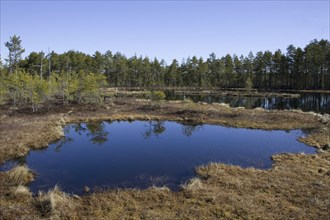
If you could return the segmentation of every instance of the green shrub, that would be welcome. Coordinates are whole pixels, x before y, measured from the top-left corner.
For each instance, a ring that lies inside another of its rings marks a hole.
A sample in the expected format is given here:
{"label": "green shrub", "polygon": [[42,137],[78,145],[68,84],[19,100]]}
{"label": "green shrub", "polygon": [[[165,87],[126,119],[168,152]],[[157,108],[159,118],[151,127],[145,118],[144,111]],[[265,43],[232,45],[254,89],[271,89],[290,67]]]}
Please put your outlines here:
{"label": "green shrub", "polygon": [[165,93],[162,91],[152,91],[150,94],[150,99],[153,101],[164,101],[166,97]]}
{"label": "green shrub", "polygon": [[165,93],[162,91],[151,91],[149,95],[149,98],[151,102],[150,102],[152,106],[159,108],[164,101],[166,97]]}
{"label": "green shrub", "polygon": [[65,72],[59,73],[52,73],[50,77],[46,79],[42,78],[38,75],[28,73],[19,70],[12,74],[8,74],[0,73],[0,104],[7,100],[11,100],[14,106],[31,106],[33,111],[37,111],[38,107],[42,105],[45,101],[49,100],[53,97],[61,97],[63,104],[67,104],[71,102],[94,104],[102,104],[104,97],[101,92],[102,88],[106,86],[106,77],[102,74],[86,73],[82,72],[78,74]]}
{"label": "green shrub", "polygon": [[5,104],[7,95],[8,95],[8,81],[6,77],[5,72],[1,70],[0,75],[0,104]]}

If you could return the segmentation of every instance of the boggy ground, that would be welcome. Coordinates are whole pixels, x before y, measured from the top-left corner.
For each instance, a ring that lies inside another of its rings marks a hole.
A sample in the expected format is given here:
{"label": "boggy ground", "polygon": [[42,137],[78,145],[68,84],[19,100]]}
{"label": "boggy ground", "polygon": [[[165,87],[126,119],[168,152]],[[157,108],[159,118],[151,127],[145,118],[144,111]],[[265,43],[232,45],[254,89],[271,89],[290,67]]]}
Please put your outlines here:
{"label": "boggy ground", "polygon": [[68,195],[56,187],[51,191],[32,196],[25,184],[34,179],[35,174],[26,167],[20,166],[8,172],[0,172],[0,219],[37,219],[42,218],[63,219],[94,219],[98,218],[111,219],[268,219],[328,219],[330,212],[330,166],[329,137],[330,124],[328,116],[296,111],[267,111],[260,109],[231,108],[222,104],[194,104],[190,102],[164,102],[158,107],[158,103],[150,104],[147,100],[117,99],[103,107],[74,105],[68,106],[55,105],[50,108],[43,108],[37,113],[31,114],[30,109],[12,109],[8,106],[0,106],[0,162],[27,154],[30,148],[43,148],[63,135],[62,127],[67,123],[95,120],[173,120],[182,122],[219,124],[227,126],[267,129],[304,129],[309,132],[310,136],[300,139],[305,143],[320,148],[325,148],[314,155],[292,154],[273,155],[274,164],[271,170],[248,169],[222,164],[209,164],[196,169],[197,176],[183,186],[181,192],[173,192],[165,188],[158,188],[152,187],[146,190],[127,189],[105,190],[86,194],[82,196]]}

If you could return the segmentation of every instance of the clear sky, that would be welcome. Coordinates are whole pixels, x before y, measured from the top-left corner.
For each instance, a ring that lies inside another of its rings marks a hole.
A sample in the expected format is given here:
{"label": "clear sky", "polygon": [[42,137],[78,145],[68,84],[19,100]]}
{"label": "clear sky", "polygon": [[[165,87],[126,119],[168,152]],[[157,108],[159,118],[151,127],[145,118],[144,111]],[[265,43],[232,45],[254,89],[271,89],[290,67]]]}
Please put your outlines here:
{"label": "clear sky", "polygon": [[289,44],[302,47],[314,39],[329,39],[330,31],[329,17],[330,5],[329,0],[321,1],[165,1],[67,1],[60,0],[54,1],[31,1],[1,0],[1,31],[0,35],[1,47],[1,57],[6,58],[8,53],[4,43],[15,34],[21,37],[23,46],[26,50],[23,56],[27,56],[32,51],[45,51],[49,48],[59,53],[72,49],[92,54],[97,50],[103,53],[108,50],[115,52],[119,51],[129,57],[135,54],[151,57],[163,58],[169,63],[175,57],[180,63],[183,58],[194,55],[206,58],[211,52],[215,52],[218,57],[228,54],[247,55],[250,50],[254,53],[267,50],[273,51],[279,48],[284,51]]}

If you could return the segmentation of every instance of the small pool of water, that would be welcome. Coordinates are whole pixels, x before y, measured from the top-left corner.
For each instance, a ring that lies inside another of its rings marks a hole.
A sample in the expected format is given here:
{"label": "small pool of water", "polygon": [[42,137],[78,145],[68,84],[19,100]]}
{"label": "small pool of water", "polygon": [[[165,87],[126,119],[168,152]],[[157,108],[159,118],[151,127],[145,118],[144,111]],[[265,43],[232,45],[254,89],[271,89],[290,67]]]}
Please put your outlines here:
{"label": "small pool of water", "polygon": [[[296,153],[301,152],[308,153],[314,153],[315,149],[297,141],[298,137],[303,136],[303,132],[299,130],[285,131],[271,131],[224,127],[216,125],[192,125],[166,121],[115,121],[111,122],[96,122],[67,125],[64,129],[65,137],[43,150],[33,150],[25,157],[13,163],[24,163],[39,174],[36,179],[29,185],[32,191],[47,190],[58,184],[65,191],[71,193],[82,193],[85,185],[92,189],[114,187],[146,188],[153,185],[158,186],[165,185],[174,190],[179,189],[180,185],[195,175],[193,170],[198,166],[212,162],[219,162],[247,167],[254,167],[264,169],[270,168],[272,164],[271,156],[278,153],[289,152]],[[9,166],[8,162],[5,166]]]}

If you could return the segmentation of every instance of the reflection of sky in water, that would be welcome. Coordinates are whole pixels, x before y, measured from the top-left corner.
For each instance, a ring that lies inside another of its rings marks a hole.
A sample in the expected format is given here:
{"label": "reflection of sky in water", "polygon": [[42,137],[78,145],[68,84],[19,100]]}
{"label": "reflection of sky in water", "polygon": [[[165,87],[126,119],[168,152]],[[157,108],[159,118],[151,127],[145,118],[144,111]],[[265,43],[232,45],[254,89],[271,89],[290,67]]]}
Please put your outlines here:
{"label": "reflection of sky in water", "polygon": [[190,98],[196,102],[206,102],[211,103],[215,102],[220,103],[226,103],[233,107],[239,107],[254,108],[261,107],[267,109],[300,109],[304,111],[311,111],[323,113],[330,113],[330,94],[326,93],[300,93],[300,98],[271,97],[251,97],[229,96],[203,95],[178,95],[171,92],[166,92],[167,99],[177,99]]}
{"label": "reflection of sky in water", "polygon": [[133,187],[144,188],[154,185],[161,186],[166,185],[175,190],[185,181],[194,175],[194,167],[211,162],[222,162],[247,167],[270,168],[272,163],[270,157],[274,154],[284,152],[297,152],[314,153],[314,149],[298,142],[297,138],[304,134],[299,130],[289,131],[269,131],[232,128],[213,125],[184,125],[174,122],[150,121],[118,122],[94,122],[69,125],[65,127],[65,137],[42,151],[33,151],[25,158],[27,165],[38,173],[37,179],[29,185],[34,192],[51,188],[58,183],[65,191],[79,193],[85,185],[92,188],[99,187]]}

